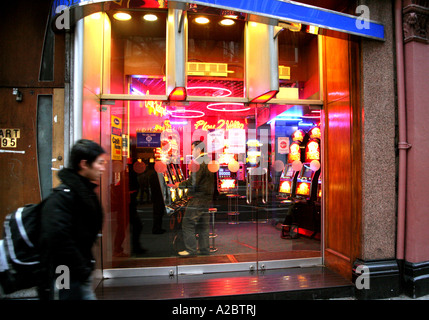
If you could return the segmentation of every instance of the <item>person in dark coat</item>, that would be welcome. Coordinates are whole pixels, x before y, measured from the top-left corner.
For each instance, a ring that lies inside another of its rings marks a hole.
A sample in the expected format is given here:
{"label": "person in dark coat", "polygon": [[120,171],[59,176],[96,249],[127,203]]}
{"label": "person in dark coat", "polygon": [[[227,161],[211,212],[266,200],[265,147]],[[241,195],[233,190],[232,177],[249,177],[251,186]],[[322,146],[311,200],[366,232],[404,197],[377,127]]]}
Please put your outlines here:
{"label": "person in dark coat", "polygon": [[76,142],[71,151],[69,168],[62,169],[58,174],[62,184],[56,188],[43,207],[41,218],[41,234],[39,243],[42,255],[41,262],[46,271],[46,283],[39,288],[40,299],[81,300],[92,300],[96,298],[92,290],[91,275],[94,268],[94,260],[92,249],[102,228],[103,216],[103,211],[97,195],[93,190],[98,186],[94,182],[99,181],[102,174],[105,170],[104,150],[96,143],[90,140],[83,139]]}
{"label": "person in dark coat", "polygon": [[153,212],[153,221],[152,234],[162,234],[166,231],[162,227],[163,217],[166,211],[165,206],[164,198],[163,196],[158,173],[155,171],[153,162],[149,162],[149,164],[147,168],[148,172],[148,179],[150,187],[151,193],[151,197]]}
{"label": "person in dark coat", "polygon": [[[194,159],[193,165],[197,167],[190,175],[188,179],[179,183],[176,183],[175,187],[188,188],[188,194],[191,198],[187,205],[182,225],[183,238],[186,250],[177,253],[181,256],[197,255],[197,243],[198,245],[199,253],[205,255],[209,254],[209,221],[210,217],[208,211],[210,206],[213,201],[214,189],[214,174],[208,170],[208,159],[207,154],[203,152],[205,148],[205,144],[200,141],[194,141],[191,146]],[[195,238],[198,233],[198,240]]]}

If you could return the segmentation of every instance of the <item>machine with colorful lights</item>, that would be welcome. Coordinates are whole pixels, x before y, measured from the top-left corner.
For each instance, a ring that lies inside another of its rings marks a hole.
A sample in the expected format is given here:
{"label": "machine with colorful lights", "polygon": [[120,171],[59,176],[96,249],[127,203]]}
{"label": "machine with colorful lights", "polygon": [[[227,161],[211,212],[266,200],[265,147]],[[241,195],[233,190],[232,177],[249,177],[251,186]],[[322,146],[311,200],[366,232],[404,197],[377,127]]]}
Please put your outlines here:
{"label": "machine with colorful lights", "polygon": [[320,146],[320,127],[314,127],[307,134],[307,136],[302,140],[306,141],[305,146],[304,161],[296,179],[296,189],[293,191],[295,194],[282,227],[282,238],[287,238],[293,229],[296,236],[300,232],[300,234],[309,235],[314,238],[320,232],[321,210],[320,200],[321,196],[321,167],[320,163],[321,159]]}
{"label": "machine with colorful lights", "polygon": [[301,130],[296,130],[292,135],[292,142],[289,147],[288,162],[285,167],[280,177],[279,192],[279,197],[288,200],[296,196],[296,185],[299,172],[298,167],[296,163],[301,161],[302,153],[301,149],[301,145],[305,137],[305,133]]}
{"label": "machine with colorful lights", "polygon": [[308,131],[308,140],[305,146],[305,151],[304,162],[301,170],[298,176],[296,188],[296,194],[297,198],[303,199],[307,199],[311,201],[315,201],[317,199],[317,195],[319,187],[320,165],[320,138],[321,136],[319,127],[315,127]]}
{"label": "machine with colorful lights", "polygon": [[187,189],[177,188],[177,189],[172,186],[177,182],[180,182],[184,180],[184,176],[179,164],[170,163],[166,165],[165,170],[163,174],[164,178],[164,201],[166,205],[166,211],[168,215],[172,215],[180,210],[185,208],[188,201]]}
{"label": "machine with colorful lights", "polygon": [[218,158],[219,165],[219,169],[217,173],[217,186],[219,194],[225,194],[236,193],[238,189],[238,185],[237,172],[231,171],[230,166],[233,166],[236,162],[236,158],[235,160],[234,154],[224,153],[219,155],[219,160]]}

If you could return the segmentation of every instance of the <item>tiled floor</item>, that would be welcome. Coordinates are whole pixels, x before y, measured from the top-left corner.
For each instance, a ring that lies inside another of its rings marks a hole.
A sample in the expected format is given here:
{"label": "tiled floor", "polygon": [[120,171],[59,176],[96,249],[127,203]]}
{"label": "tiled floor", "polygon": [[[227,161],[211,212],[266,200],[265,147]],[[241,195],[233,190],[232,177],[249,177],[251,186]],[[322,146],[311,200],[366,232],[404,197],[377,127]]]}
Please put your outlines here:
{"label": "tiled floor", "polygon": [[351,283],[335,273],[324,267],[310,267],[306,268],[295,268],[268,270],[261,272],[237,272],[191,275],[182,275],[171,277],[142,277],[105,279],[96,290],[97,298],[101,300],[158,300],[181,299],[268,299],[272,300],[281,299],[326,299],[353,296],[353,287]]}

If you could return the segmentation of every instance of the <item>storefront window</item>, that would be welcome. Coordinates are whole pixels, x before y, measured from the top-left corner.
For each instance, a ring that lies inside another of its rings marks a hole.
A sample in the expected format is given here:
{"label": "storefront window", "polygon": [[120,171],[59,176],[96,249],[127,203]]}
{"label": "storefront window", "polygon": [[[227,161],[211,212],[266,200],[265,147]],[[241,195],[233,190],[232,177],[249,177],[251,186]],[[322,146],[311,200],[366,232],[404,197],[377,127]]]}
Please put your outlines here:
{"label": "storefront window", "polygon": [[119,94],[146,95],[165,95],[165,75],[166,53],[166,11],[137,11],[125,11],[129,18],[128,20],[120,20],[114,15],[119,12],[114,11],[108,12],[111,23],[111,47],[104,50],[110,50],[111,61],[110,68],[110,92],[104,93]]}
{"label": "storefront window", "polygon": [[291,24],[291,26],[280,32],[278,36],[279,60],[279,92],[276,97],[277,99],[288,100],[295,100],[302,99],[317,100],[321,99],[320,91],[319,64],[318,36],[311,33],[317,31],[300,24]]}
{"label": "storefront window", "polygon": [[187,74],[188,74],[187,92],[189,96],[193,96],[214,97],[220,99],[235,97],[244,97],[244,32],[245,22],[240,19],[227,18],[217,15],[195,14],[188,14],[189,25]]}
{"label": "storefront window", "polygon": [[[144,21],[145,11],[135,10],[129,12],[131,19],[124,21],[116,20],[113,11],[108,13],[111,24],[111,43],[105,47],[105,57],[109,55],[109,86],[104,86],[102,113],[102,141],[111,158],[109,172],[103,183],[103,199],[107,211],[106,224],[103,234],[103,256],[105,268],[121,268],[140,267],[151,268],[192,265],[219,265],[288,259],[320,257],[320,224],[313,224],[312,216],[315,207],[306,208],[308,234],[298,239],[290,237],[291,223],[287,221],[288,231],[283,227],[290,210],[292,193],[283,182],[290,178],[287,173],[293,162],[288,157],[293,139],[293,133],[301,129],[308,140],[308,130],[319,125],[320,112],[316,117],[308,105],[290,105],[280,100],[319,99],[318,38],[303,31],[282,30],[279,35],[280,90],[274,103],[259,105],[246,103],[244,36],[246,25],[245,17],[230,19],[227,25],[220,24],[225,18],[221,15],[208,14],[206,24],[198,24],[195,20],[201,16],[200,12],[187,12],[187,70],[187,101],[171,102],[166,97],[166,27],[167,11],[154,11],[157,21]],[[204,233],[199,229],[195,229],[195,238],[201,238],[208,233],[209,254],[185,259],[177,253],[187,249],[184,245],[183,225],[189,200],[188,190],[172,188],[175,183],[188,179],[193,171],[191,143],[196,140],[203,141],[213,179],[213,197],[208,205],[213,210],[205,212]],[[296,175],[302,174],[302,189],[306,187],[316,171],[315,164],[300,157],[301,166],[292,168]],[[304,173],[305,165],[312,170]],[[302,199],[311,195],[304,192]],[[158,97],[147,100],[148,95]]]}

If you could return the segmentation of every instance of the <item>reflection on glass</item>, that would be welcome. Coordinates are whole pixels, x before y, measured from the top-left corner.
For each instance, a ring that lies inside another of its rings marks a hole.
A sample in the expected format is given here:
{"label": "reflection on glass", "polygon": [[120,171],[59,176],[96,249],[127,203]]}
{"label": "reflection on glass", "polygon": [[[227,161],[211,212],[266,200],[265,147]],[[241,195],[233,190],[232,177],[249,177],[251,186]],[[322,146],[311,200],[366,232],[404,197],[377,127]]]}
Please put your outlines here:
{"label": "reflection on glass", "polygon": [[146,11],[141,11],[134,10],[126,13],[133,19],[126,21],[118,21],[113,16],[113,12],[107,12],[111,21],[111,47],[104,50],[110,50],[111,60],[110,71],[111,75],[110,84],[110,93],[115,94],[152,95],[165,95],[166,35],[166,11],[156,11],[156,13],[149,13]]}
{"label": "reflection on glass", "polygon": [[189,14],[188,59],[187,67],[188,79],[187,89],[189,96],[218,97],[218,98],[235,97],[244,97],[244,30],[245,22],[241,20],[225,19],[221,16],[209,15],[205,17],[205,24],[198,23],[198,18],[204,18],[196,14]]}
{"label": "reflection on glass", "polygon": [[280,90],[276,97],[278,99],[320,99],[318,44],[318,39],[317,35],[312,34],[303,29],[299,28],[299,32],[286,29],[279,33],[278,37],[279,57],[279,80]]}

